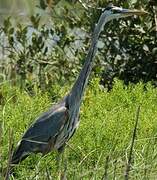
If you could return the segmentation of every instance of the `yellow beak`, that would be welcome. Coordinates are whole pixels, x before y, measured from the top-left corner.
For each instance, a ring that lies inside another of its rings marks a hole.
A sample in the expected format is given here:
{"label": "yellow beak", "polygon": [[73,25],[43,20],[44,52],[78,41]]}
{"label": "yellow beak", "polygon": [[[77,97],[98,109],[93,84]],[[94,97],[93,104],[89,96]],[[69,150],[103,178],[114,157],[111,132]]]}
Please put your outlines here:
{"label": "yellow beak", "polygon": [[131,15],[144,15],[149,13],[143,10],[133,10],[125,9],[121,9],[121,12],[119,13],[130,16]]}

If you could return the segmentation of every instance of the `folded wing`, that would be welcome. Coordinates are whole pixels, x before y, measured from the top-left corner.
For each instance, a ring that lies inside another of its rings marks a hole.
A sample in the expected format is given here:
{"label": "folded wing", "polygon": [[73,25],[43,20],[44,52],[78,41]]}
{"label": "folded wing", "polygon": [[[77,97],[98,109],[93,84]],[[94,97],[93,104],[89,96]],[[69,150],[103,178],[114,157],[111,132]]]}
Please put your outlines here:
{"label": "folded wing", "polygon": [[60,132],[64,126],[64,125],[68,120],[69,115],[68,114],[68,109],[66,108],[64,103],[61,103],[55,106],[47,112],[46,112],[39,117],[31,126],[26,132],[22,138],[18,146],[15,150],[13,154],[11,162],[12,164],[16,164],[23,160],[24,159],[31,153],[37,153],[42,152],[40,153],[45,154],[49,152],[53,147],[57,136]]}

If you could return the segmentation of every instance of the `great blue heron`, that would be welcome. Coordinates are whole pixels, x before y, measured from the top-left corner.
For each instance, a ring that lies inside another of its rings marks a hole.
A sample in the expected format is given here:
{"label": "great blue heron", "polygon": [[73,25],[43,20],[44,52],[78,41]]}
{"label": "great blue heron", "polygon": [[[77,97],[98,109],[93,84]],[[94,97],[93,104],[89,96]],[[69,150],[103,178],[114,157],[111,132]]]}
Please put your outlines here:
{"label": "great blue heron", "polygon": [[110,4],[110,5],[105,8],[102,13],[95,28],[93,33],[90,47],[83,67],[78,77],[71,90],[62,100],[40,116],[28,129],[23,136],[17,147],[14,152],[11,160],[11,164],[17,164],[21,161],[25,159],[31,153],[41,153],[44,155],[48,153],[52,150],[56,150],[60,151],[65,147],[66,143],[73,135],[79,124],[79,115],[80,107],[86,86],[87,86],[88,79],[91,72],[94,58],[97,51],[97,46],[98,40],[100,33],[103,29],[104,25],[109,21],[134,15],[141,15],[146,13],[145,11],[124,9],[119,7],[114,6]]}

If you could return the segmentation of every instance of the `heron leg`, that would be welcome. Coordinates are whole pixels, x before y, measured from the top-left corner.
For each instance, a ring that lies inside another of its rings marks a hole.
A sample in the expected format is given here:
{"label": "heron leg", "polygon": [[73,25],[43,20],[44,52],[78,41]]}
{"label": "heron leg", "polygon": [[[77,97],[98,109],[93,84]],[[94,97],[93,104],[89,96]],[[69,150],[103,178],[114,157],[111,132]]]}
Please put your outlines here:
{"label": "heron leg", "polygon": [[61,179],[59,180],[66,179],[66,174],[67,166],[67,162],[65,156],[65,148],[64,147],[66,146],[62,146],[59,150],[58,148],[57,164],[57,168],[59,173],[59,179]]}
{"label": "heron leg", "polygon": [[61,154],[59,153],[58,152],[56,158],[57,170],[60,171],[61,165]]}

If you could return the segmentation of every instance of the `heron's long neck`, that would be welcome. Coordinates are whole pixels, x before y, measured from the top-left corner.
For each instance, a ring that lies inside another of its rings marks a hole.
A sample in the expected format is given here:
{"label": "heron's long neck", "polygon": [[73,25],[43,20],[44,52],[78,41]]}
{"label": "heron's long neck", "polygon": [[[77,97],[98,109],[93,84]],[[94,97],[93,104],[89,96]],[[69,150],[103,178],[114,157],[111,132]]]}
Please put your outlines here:
{"label": "heron's long neck", "polygon": [[80,103],[84,93],[85,88],[87,84],[89,77],[89,76],[91,72],[94,58],[97,51],[97,44],[99,36],[100,33],[105,23],[105,16],[106,15],[102,14],[99,19],[98,23],[95,28],[92,39],[91,45],[88,53],[84,64],[82,69],[75,83],[72,88],[71,93],[70,91],[70,95],[72,102],[70,103]]}

